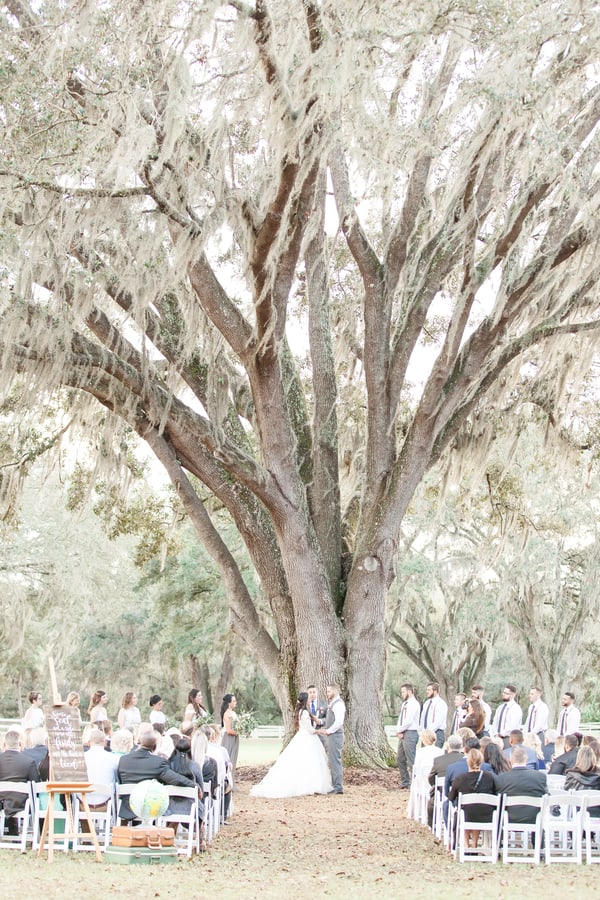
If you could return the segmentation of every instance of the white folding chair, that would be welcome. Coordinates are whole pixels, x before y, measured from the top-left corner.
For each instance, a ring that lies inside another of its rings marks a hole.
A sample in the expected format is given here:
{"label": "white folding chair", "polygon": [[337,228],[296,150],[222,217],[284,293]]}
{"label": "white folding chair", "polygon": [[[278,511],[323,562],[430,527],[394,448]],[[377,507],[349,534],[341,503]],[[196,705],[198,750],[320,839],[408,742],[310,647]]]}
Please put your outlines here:
{"label": "white folding chair", "polygon": [[445,794],[445,775],[440,775],[435,777],[433,800],[433,808],[432,831],[436,838],[442,840],[444,828],[443,811],[443,801],[447,798]]}
{"label": "white folding chair", "polygon": [[20,782],[0,781],[0,793],[9,792],[22,795],[25,801],[23,809],[19,811],[9,818],[18,823],[18,833],[14,835],[10,834],[4,834],[4,828],[9,820],[3,809],[0,813],[0,849],[19,849],[21,853],[26,853],[27,841],[32,839],[31,808],[31,787],[29,782]]}
{"label": "white folding chair", "polygon": [[[460,862],[473,861],[496,863],[498,858],[498,844],[499,822],[501,806],[501,796],[482,793],[472,793],[470,794],[459,794],[456,819],[455,848],[455,859]],[[489,806],[492,820],[488,822],[478,822],[469,820],[469,807],[474,804]],[[474,848],[466,847],[465,832],[469,830],[479,831],[483,837],[482,844]]]}
{"label": "white folding chair", "polygon": [[[114,816],[115,808],[115,786],[111,784],[92,784],[93,792],[107,797],[105,810],[90,809],[90,816],[94,825],[100,843],[105,850],[110,844],[112,826],[115,820]],[[73,850],[85,850],[96,851],[90,835],[89,844],[85,838],[77,837],[73,842]],[[74,832],[81,833],[83,824],[87,822],[87,816],[79,803]]]}
{"label": "white folding chair", "polygon": [[[33,839],[32,850],[39,850],[44,821],[47,815],[48,799],[47,787],[45,782],[38,782],[31,785],[33,800]],[[74,829],[74,823],[68,821],[68,812],[59,805],[59,798],[55,795],[53,816],[55,837],[61,833],[56,828],[61,822],[65,833],[73,833]],[[69,851],[69,841],[66,837],[62,842],[62,848],[65,853]],[[74,818],[77,814],[78,808],[76,798],[73,796],[72,804]],[[47,839],[43,850],[49,849],[49,844]],[[55,846],[60,843],[55,840]]]}
{"label": "white folding chair", "polygon": [[581,813],[582,801],[575,793],[565,792],[546,796],[542,812],[542,837],[544,845],[544,856],[546,864],[562,862],[575,862],[581,865],[582,859],[582,834],[581,829],[582,817]]}
{"label": "white folding chair", "polygon": [[547,783],[548,793],[552,795],[553,794],[562,793],[566,790],[564,789],[565,779],[565,775],[556,775],[547,774]]}
{"label": "white folding chair", "polygon": [[[186,806],[189,801],[190,806],[188,812],[170,812],[160,817],[159,824],[175,826],[176,834],[175,845],[178,853],[191,857],[193,852],[200,853],[200,825],[198,817],[198,788],[174,786],[169,785],[167,788],[171,805],[171,800],[184,800]],[[180,826],[184,826],[188,830],[184,840],[180,841],[179,836]]]}
{"label": "white folding chair", "polygon": [[[503,863],[520,862],[531,862],[539,865],[540,859],[542,828],[542,812],[545,797],[519,796],[503,796],[502,833],[502,859]],[[532,813],[536,810],[534,823],[510,822],[510,811],[516,806],[525,806],[531,808]]]}
{"label": "white folding chair", "polygon": [[207,842],[212,841],[220,829],[221,819],[221,800],[220,785],[218,786],[215,798],[212,797],[211,790],[211,782],[204,782],[203,787],[204,795],[206,838]]}
{"label": "white folding chair", "polygon": [[427,825],[427,806],[429,798],[430,790],[428,779],[428,774],[419,773],[413,769],[410,792],[407,807],[406,817],[413,819],[423,824]]}
{"label": "white folding chair", "polygon": [[596,815],[596,809],[600,807],[600,791],[589,790],[580,792],[578,795],[582,803],[581,813],[582,825],[582,837],[585,847],[585,856],[587,864],[600,863],[600,815]]}

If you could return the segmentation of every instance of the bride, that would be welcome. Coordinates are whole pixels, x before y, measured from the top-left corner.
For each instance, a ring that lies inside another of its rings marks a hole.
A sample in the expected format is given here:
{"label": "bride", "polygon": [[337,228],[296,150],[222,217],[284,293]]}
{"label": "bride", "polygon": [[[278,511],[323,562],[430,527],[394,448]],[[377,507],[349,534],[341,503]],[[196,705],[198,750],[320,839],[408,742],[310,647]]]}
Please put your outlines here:
{"label": "bride", "polygon": [[326,753],[320,739],[316,736],[311,715],[308,709],[308,693],[302,691],[298,698],[294,714],[297,732],[261,782],[251,788],[250,794],[257,797],[282,798],[318,793],[325,794],[332,790],[332,782]]}

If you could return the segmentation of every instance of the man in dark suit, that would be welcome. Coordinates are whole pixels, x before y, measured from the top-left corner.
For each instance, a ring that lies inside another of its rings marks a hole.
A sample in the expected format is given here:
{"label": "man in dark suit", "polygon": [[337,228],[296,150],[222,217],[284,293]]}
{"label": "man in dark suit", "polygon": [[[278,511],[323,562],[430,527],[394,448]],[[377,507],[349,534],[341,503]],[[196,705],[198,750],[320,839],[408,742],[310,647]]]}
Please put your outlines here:
{"label": "man in dark suit", "polygon": [[[122,784],[136,784],[148,779],[155,779],[163,784],[190,787],[196,787],[195,780],[182,775],[170,768],[165,758],[154,754],[157,744],[156,732],[152,731],[141,735],[139,747],[122,756],[119,761],[117,771],[118,782]],[[121,819],[130,821],[135,819],[136,815],[131,809],[127,798],[122,798],[119,814]]]}
{"label": "man in dark suit", "polygon": [[[524,747],[517,745],[512,749],[510,758],[512,766],[511,770],[495,775],[497,791],[508,796],[521,796],[542,797],[548,792],[545,772],[528,768],[528,757]],[[533,824],[539,811],[535,806],[520,805],[509,808],[509,822]]]}
{"label": "man in dark suit", "polygon": [[[8,731],[5,736],[4,752],[0,754],[0,781],[22,782],[39,781],[38,767],[32,757],[24,753],[21,734],[16,731]],[[0,795],[0,807],[4,809],[8,834],[13,835],[18,834],[18,821],[14,816],[25,807],[26,795],[9,791],[2,791]]]}
{"label": "man in dark suit", "polygon": [[434,759],[433,765],[430,773],[428,777],[429,782],[432,787],[428,804],[428,823],[430,828],[432,828],[434,800],[435,781],[437,777],[445,775],[449,766],[463,759],[462,746],[462,740],[459,735],[455,734],[449,737],[447,743],[448,751]]}
{"label": "man in dark suit", "polygon": [[567,770],[574,767],[576,763],[578,748],[578,740],[576,735],[572,734],[567,734],[564,739],[564,744],[565,752],[556,758],[552,764],[549,774],[565,775]]}

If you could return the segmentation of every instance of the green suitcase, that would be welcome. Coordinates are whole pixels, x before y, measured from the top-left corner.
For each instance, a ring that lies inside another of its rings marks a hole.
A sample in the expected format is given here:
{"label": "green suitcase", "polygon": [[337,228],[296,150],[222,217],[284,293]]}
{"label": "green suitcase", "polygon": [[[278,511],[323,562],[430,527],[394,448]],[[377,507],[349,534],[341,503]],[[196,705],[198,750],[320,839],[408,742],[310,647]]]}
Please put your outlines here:
{"label": "green suitcase", "polygon": [[142,865],[155,865],[172,864],[177,862],[178,857],[176,849],[172,847],[154,849],[150,848],[116,847],[111,846],[104,851],[104,861],[108,863]]}

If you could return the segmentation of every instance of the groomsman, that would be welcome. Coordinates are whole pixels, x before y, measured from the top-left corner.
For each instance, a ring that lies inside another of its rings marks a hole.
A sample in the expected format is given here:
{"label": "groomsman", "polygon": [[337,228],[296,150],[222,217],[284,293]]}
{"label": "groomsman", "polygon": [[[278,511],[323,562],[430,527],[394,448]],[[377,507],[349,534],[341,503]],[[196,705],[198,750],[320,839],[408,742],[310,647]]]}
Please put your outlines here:
{"label": "groomsman", "polygon": [[549,710],[545,702],[541,699],[542,693],[541,688],[533,686],[530,690],[529,694],[530,704],[526,715],[524,733],[532,733],[537,734],[544,747],[544,741],[545,733],[548,728]]}
{"label": "groomsman", "polygon": [[397,725],[398,746],[397,755],[397,763],[400,774],[400,789],[407,789],[411,787],[412,772],[418,740],[420,713],[420,705],[414,694],[414,688],[412,684],[406,683],[401,686],[401,694],[403,701]]}
{"label": "groomsman", "polygon": [[426,700],[423,705],[421,712],[419,724],[419,730],[431,729],[436,735],[436,746],[442,749],[444,744],[448,707],[446,703],[439,695],[439,684],[431,681],[426,688]]}
{"label": "groomsman", "polygon": [[458,692],[455,696],[454,702],[455,704],[455,709],[450,727],[450,734],[456,734],[461,726],[463,721],[466,716],[466,694],[462,692]]}
{"label": "groomsman", "polygon": [[579,731],[581,720],[581,715],[580,711],[575,705],[575,695],[567,690],[564,694],[561,700],[562,709],[558,719],[557,728],[559,735],[563,736],[569,734],[573,734]]}
{"label": "groomsman", "polygon": [[502,694],[502,702],[496,710],[491,728],[492,735],[497,735],[503,739],[505,748],[509,746],[509,736],[511,731],[521,729],[523,716],[521,706],[516,702],[517,688],[511,684],[507,684],[504,688]]}

